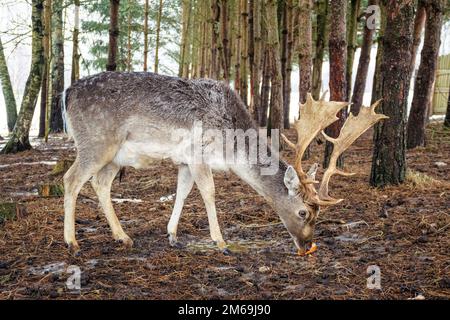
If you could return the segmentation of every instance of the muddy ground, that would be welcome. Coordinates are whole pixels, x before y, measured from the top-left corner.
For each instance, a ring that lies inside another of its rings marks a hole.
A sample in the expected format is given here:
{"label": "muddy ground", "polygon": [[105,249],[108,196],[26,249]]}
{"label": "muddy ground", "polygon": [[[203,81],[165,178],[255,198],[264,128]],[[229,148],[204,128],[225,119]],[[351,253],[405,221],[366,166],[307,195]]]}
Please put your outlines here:
{"label": "muddy ground", "polygon": [[[128,169],[124,180],[115,179],[113,186],[113,198],[133,200],[114,204],[125,230],[134,240],[134,248],[126,249],[112,240],[106,221],[98,207],[95,195],[88,183],[83,189],[77,205],[77,237],[82,249],[80,257],[71,256],[63,241],[63,197],[41,197],[35,194],[38,186],[45,182],[59,183],[62,176],[51,174],[54,162],[61,159],[74,158],[73,145],[60,137],[52,138],[48,144],[36,141],[36,149],[15,155],[0,156],[0,202],[13,201],[20,203],[22,208],[18,217],[0,224],[0,299],[287,299],[408,299],[422,296],[426,299],[450,299],[450,132],[442,130],[439,123],[428,130],[428,146],[408,153],[408,164],[413,173],[404,185],[379,189],[369,188],[368,181],[371,158],[371,131],[362,137],[346,154],[346,169],[358,173],[353,177],[334,177],[330,193],[347,199],[342,203],[321,213],[314,238],[320,249],[311,257],[296,257],[293,243],[273,210],[248,186],[231,173],[216,173],[216,202],[223,233],[233,252],[232,256],[226,256],[216,250],[210,239],[205,209],[197,189],[193,190],[186,202],[179,228],[179,239],[186,247],[181,249],[170,248],[166,235],[166,226],[171,213],[176,185],[176,167],[165,160],[146,170]],[[372,265],[379,266],[381,274],[381,289],[367,289],[367,268]],[[74,265],[81,269],[81,290],[67,288],[66,282],[75,272],[67,267]],[[321,160],[323,146],[314,144],[310,163]],[[284,156],[292,161],[293,153],[285,150]]]}

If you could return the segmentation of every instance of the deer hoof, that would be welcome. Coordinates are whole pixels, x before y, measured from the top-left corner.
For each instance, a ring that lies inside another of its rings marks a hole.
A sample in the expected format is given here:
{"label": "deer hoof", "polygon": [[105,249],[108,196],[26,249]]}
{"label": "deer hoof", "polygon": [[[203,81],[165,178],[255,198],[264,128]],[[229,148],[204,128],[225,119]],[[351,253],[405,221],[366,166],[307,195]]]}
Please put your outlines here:
{"label": "deer hoof", "polygon": [[232,255],[232,251],[227,248],[226,248],[222,250],[222,254],[226,256],[228,256]]}
{"label": "deer hoof", "polygon": [[172,235],[173,234],[168,234],[169,242],[170,246],[174,248],[181,249],[185,246],[178,241],[177,240],[176,236]]}
{"label": "deer hoof", "polygon": [[127,248],[131,248],[133,247],[133,243],[132,239],[128,237],[124,237],[124,238],[117,239],[117,243],[118,242],[122,244]]}
{"label": "deer hoof", "polygon": [[80,254],[80,249],[79,245],[75,242],[68,244],[68,248],[69,252],[75,256],[79,256]]}

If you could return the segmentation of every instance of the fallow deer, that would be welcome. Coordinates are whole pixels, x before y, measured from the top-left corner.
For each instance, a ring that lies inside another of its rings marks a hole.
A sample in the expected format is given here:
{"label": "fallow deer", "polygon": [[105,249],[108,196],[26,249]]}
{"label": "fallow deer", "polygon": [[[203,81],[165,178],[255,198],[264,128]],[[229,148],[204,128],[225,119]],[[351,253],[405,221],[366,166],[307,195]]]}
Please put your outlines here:
{"label": "fallow deer", "polygon": [[75,207],[77,197],[84,183],[90,179],[111,229],[113,238],[131,247],[133,241],[123,230],[113,208],[110,195],[112,182],[122,166],[145,168],[155,159],[170,158],[179,168],[175,203],[167,229],[170,245],[177,245],[177,227],[184,202],[195,182],[205,203],[211,237],[221,250],[227,251],[218,223],[215,205],[215,192],[212,169],[229,170],[245,181],[271,204],[292,237],[297,248],[303,252],[310,246],[316,221],[320,207],[333,205],[343,200],[330,197],[328,193],[328,182],[333,174],[350,175],[336,168],[336,160],[364,131],[386,116],[373,112],[378,103],[369,108],[364,106],[357,117],[350,115],[344,125],[338,138],[324,137],[335,145],[329,166],[325,172],[318,191],[314,188],[317,165],[313,166],[306,174],[302,167],[302,156],[307,147],[318,133],[337,120],[336,113],[348,106],[348,102],[327,102],[323,98],[316,102],[309,94],[305,104],[300,105],[301,118],[293,124],[298,136],[296,145],[283,136],[288,145],[296,149],[296,159],[293,168],[279,158],[276,150],[269,150],[276,159],[278,170],[272,175],[261,175],[261,168],[268,164],[259,160],[255,163],[228,163],[218,156],[224,150],[209,150],[210,157],[202,163],[194,162],[188,151],[194,142],[190,136],[180,136],[176,139],[169,139],[177,129],[191,130],[197,121],[201,121],[205,128],[220,130],[258,130],[240,97],[223,82],[205,79],[192,80],[141,72],[130,73],[104,72],[78,81],[65,91],[65,118],[69,134],[73,137],[77,152],[76,160],[64,176],[65,198],[64,240],[75,253],[79,250],[75,235]]}

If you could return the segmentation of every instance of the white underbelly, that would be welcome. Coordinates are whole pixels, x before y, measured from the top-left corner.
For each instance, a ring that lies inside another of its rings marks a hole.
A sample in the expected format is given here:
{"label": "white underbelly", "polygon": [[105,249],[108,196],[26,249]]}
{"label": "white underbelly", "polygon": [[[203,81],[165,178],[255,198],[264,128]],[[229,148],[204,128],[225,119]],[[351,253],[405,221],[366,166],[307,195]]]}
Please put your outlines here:
{"label": "white underbelly", "polygon": [[113,161],[115,163],[122,167],[129,166],[140,169],[149,167],[151,164],[164,159],[170,159],[176,164],[184,163],[185,164],[206,164],[215,170],[225,171],[229,169],[229,163],[226,162],[221,151],[221,146],[216,149],[211,147],[206,150],[200,150],[194,148],[190,139],[184,139],[175,143],[170,143],[170,141],[151,142],[131,141],[125,141],[117,153]]}

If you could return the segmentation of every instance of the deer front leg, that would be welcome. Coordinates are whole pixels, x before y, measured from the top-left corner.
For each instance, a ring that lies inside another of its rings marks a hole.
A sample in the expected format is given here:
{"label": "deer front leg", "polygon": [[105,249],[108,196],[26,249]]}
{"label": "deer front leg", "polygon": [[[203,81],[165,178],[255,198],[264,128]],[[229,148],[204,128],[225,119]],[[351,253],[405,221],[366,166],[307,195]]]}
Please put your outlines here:
{"label": "deer front leg", "polygon": [[183,206],[186,198],[192,189],[194,180],[187,165],[181,165],[179,168],[177,186],[176,197],[174,206],[171,217],[167,226],[167,230],[169,238],[170,245],[176,247],[180,246],[177,240],[177,229]]}
{"label": "deer front leg", "polygon": [[210,167],[206,165],[190,165],[189,167],[192,175],[198,187],[206,207],[208,218],[210,230],[211,238],[225,254],[229,253],[226,243],[223,239],[217,217],[217,214],[215,206],[215,189],[212,172]]}

